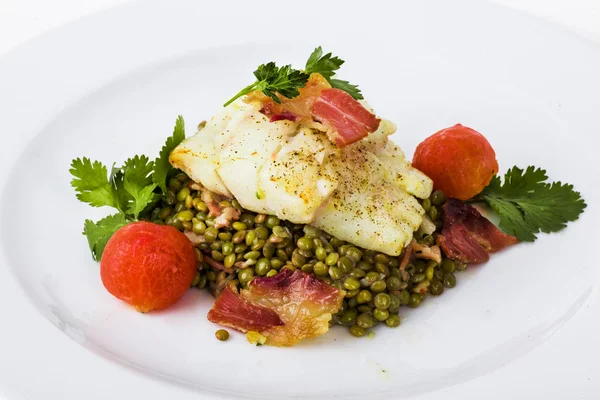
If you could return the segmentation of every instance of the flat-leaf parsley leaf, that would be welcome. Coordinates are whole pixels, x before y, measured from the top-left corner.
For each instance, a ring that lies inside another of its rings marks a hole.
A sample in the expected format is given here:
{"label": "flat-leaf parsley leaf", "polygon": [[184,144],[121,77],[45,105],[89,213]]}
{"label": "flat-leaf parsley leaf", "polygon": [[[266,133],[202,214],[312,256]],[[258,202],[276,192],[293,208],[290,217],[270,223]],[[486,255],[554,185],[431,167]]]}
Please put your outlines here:
{"label": "flat-leaf parsley leaf", "polygon": [[323,51],[321,45],[312,52],[307,61],[305,67],[305,72],[308,74],[315,73],[320,73],[324,77],[329,80],[341,66],[345,61],[337,57],[332,56],[331,52],[323,56]]}
{"label": "flat-leaf parsley leaf", "polygon": [[290,99],[299,96],[299,89],[305,86],[309,78],[311,73],[319,73],[327,80],[332,87],[345,91],[357,100],[363,99],[360,89],[356,85],[352,85],[347,81],[332,78],[345,61],[336,56],[333,56],[331,52],[324,55],[321,45],[311,53],[306,63],[304,72],[293,68],[289,65],[279,67],[273,62],[262,64],[254,71],[255,82],[247,86],[225,103],[223,107],[227,106],[237,99],[254,91],[258,90],[270,97],[277,103],[281,103],[280,96]]}
{"label": "flat-leaf parsley leaf", "polygon": [[85,220],[83,234],[86,235],[92,255],[94,260],[100,261],[102,254],[107,243],[111,236],[119,229],[124,226],[129,222],[121,212],[116,214],[107,216],[96,223],[88,219]]}
{"label": "flat-leaf parsley leaf", "polygon": [[154,201],[155,197],[153,192],[157,185],[152,183],[152,175],[154,162],[150,161],[145,155],[140,156],[136,156],[127,160],[123,167],[123,189],[131,196],[131,200],[128,205],[126,210],[127,214],[131,214],[137,219],[139,215],[145,208],[149,204]]}
{"label": "flat-leaf parsley leaf", "polygon": [[167,191],[166,180],[172,168],[169,162],[169,154],[185,137],[183,117],[178,116],[173,133],[167,140],[156,160],[152,161],[145,155],[137,155],[127,160],[122,167],[117,167],[113,164],[109,176],[107,167],[98,161],[92,161],[87,158],[78,158],[72,161],[70,172],[73,177],[71,184],[77,193],[78,199],[95,207],[108,206],[116,208],[120,213],[107,216],[95,223],[90,220],[85,220],[83,233],[87,238],[94,260],[99,261],[106,245],[111,236],[120,228],[130,222],[136,221],[141,215],[145,215],[155,202],[160,199],[160,195],[157,191],[159,187],[165,195]]}
{"label": "flat-leaf parsley leaf", "polygon": [[350,94],[354,99],[358,100],[363,99],[361,92],[357,85],[350,84],[348,81],[338,79],[334,79],[335,72],[343,65],[345,61],[335,56],[333,56],[331,52],[324,55],[321,46],[318,46],[311,54],[306,62],[305,71],[307,74],[318,73],[325,77],[332,87],[342,90]]}
{"label": "flat-leaf parsley leaf", "polygon": [[557,182],[549,183],[545,170],[529,166],[525,171],[515,166],[507,171],[502,182],[498,176],[494,176],[489,184],[478,198],[484,200],[500,217],[499,225],[501,229],[523,241],[534,241],[540,231],[545,233],[556,232],[566,227],[566,223],[577,219],[586,207],[586,203],[581,197],[580,193],[574,190],[573,185]]}
{"label": "flat-leaf parsley leaf", "polygon": [[279,67],[273,62],[261,65],[253,72],[257,80],[252,84],[246,87],[224,104],[225,107],[237,99],[255,90],[260,90],[266,95],[270,97],[277,103],[281,103],[278,93],[287,98],[293,98],[299,95],[299,89],[305,86],[309,77],[307,73],[294,69],[289,65]]}
{"label": "flat-leaf parsley leaf", "polygon": [[104,206],[117,207],[118,203],[114,189],[107,177],[107,169],[101,162],[97,161],[92,162],[89,158],[78,158],[72,161],[70,172],[73,177],[71,184],[77,193],[76,195],[79,200],[87,203],[94,207],[100,207]]}
{"label": "flat-leaf parsley leaf", "polygon": [[163,194],[167,194],[167,185],[166,183],[169,172],[172,168],[169,162],[170,153],[185,139],[185,125],[183,117],[180,115],[177,119],[172,135],[167,139],[159,154],[159,157],[154,162],[154,173],[152,176],[152,181],[162,189]]}

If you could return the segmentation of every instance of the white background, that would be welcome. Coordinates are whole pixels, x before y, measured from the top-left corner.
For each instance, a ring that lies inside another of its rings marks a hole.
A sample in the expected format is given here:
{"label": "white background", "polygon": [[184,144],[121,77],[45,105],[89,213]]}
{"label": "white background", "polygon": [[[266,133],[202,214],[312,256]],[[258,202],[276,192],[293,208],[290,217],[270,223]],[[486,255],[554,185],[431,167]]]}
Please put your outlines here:
{"label": "white background", "polygon": [[[48,30],[88,14],[97,12],[132,0],[0,0],[0,55],[23,42],[36,36]],[[547,20],[559,23],[587,38],[600,42],[600,0],[480,0],[501,4],[533,14]]]}

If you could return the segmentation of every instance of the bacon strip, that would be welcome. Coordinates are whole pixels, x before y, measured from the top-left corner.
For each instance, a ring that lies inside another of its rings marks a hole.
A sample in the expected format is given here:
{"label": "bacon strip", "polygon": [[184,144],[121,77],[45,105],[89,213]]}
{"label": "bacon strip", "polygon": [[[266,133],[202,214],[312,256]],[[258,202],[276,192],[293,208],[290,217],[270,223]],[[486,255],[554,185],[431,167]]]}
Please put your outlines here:
{"label": "bacon strip", "polygon": [[219,199],[222,197],[204,188],[201,193],[201,199],[207,206],[209,210],[209,214],[217,217],[221,215],[222,211],[218,204]]}
{"label": "bacon strip", "polygon": [[269,98],[264,98],[262,101],[262,107],[260,110],[261,113],[269,117],[269,122],[274,122],[282,120],[287,120],[295,122],[301,118],[300,116],[293,112],[289,110],[287,110],[279,104],[275,103]]}
{"label": "bacon strip", "polygon": [[441,234],[438,238],[438,243],[448,258],[471,264],[483,263],[489,260],[489,254],[503,249],[508,246],[519,242],[517,238],[504,233],[483,216],[472,206],[455,199],[449,199],[444,206],[444,226]]}
{"label": "bacon strip", "polygon": [[246,299],[242,295],[235,293],[228,285],[221,292],[208,314],[209,321],[230,327],[243,332],[252,331],[263,331],[284,324],[276,312],[266,307],[257,304]]}
{"label": "bacon strip", "polygon": [[[272,277],[256,278],[250,283],[248,289],[243,290],[238,294],[226,287],[215,303],[208,316],[209,320],[245,332],[250,330],[259,332],[267,338],[266,344],[278,346],[290,346],[303,339],[320,335],[328,331],[332,314],[338,311],[346,292],[337,289],[318,279],[299,270],[293,272],[285,267],[276,275]],[[276,323],[275,316],[280,319],[281,323]]]}
{"label": "bacon strip", "polygon": [[224,227],[229,227],[232,221],[238,220],[240,216],[240,211],[239,211],[232,207],[226,207],[225,209],[221,210],[221,214],[215,218],[215,223],[214,227],[218,229]]}
{"label": "bacon strip", "polygon": [[299,270],[293,272],[286,268],[276,275],[268,278],[264,277],[254,279],[251,284],[251,289],[252,295],[257,297],[264,296],[270,296],[274,293],[290,298],[297,297],[303,301],[307,301],[318,304],[328,305],[332,303],[336,303],[339,297],[340,291],[325,282],[315,278]]}
{"label": "bacon strip", "polygon": [[[404,253],[404,254],[400,263],[399,268],[401,271],[405,271],[406,267],[410,262],[411,260],[413,246],[411,241],[411,244],[405,248]],[[414,238],[413,241],[414,243]]]}
{"label": "bacon strip", "polygon": [[249,94],[245,101],[250,102],[259,102],[261,106],[260,112],[269,117],[271,121],[276,120],[282,116],[295,116],[295,123],[301,120],[312,121],[311,108],[323,89],[331,88],[331,86],[323,76],[317,73],[313,73],[304,87],[299,89],[299,96],[290,99],[279,95],[280,103],[276,103],[272,98],[257,90]]}
{"label": "bacon strip", "polygon": [[411,243],[412,250],[416,258],[432,260],[436,261],[439,264],[442,260],[441,251],[438,245],[431,246],[431,247],[417,243],[414,239]]}
{"label": "bacon strip", "polygon": [[212,201],[211,202],[207,202],[206,204],[209,210],[209,214],[213,216],[218,217],[221,215],[222,211],[218,204],[216,202]]}
{"label": "bacon strip", "polygon": [[270,117],[269,121],[272,122],[283,120],[288,120],[294,122],[299,118],[298,116],[290,112],[283,112],[281,113],[275,114]]}
{"label": "bacon strip", "polygon": [[276,103],[269,97],[259,91],[255,91],[248,95],[246,101],[251,102],[258,101],[261,105],[261,112],[269,118],[271,122],[282,120],[288,120],[296,122],[303,121],[309,123],[319,121],[327,130],[328,138],[340,148],[362,139],[378,128],[380,120],[360,103],[352,98],[347,92],[333,88],[323,76],[317,73],[312,73],[305,87],[299,89],[300,96],[290,99],[279,96],[281,103]]}
{"label": "bacon strip", "polygon": [[328,128],[328,138],[339,147],[343,147],[362,139],[379,127],[380,120],[373,114],[346,92],[339,89],[332,88],[323,90],[315,102],[312,107],[312,116]]}

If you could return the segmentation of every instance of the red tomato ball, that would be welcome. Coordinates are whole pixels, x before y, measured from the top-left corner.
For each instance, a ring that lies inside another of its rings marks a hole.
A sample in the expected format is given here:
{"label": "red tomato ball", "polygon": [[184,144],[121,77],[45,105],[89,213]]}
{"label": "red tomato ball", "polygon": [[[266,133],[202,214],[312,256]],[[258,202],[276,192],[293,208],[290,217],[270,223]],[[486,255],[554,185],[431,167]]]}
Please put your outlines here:
{"label": "red tomato ball", "polygon": [[190,286],[195,276],[197,263],[193,244],[185,235],[172,226],[165,226],[147,222],[133,222],[119,229],[109,240],[102,255],[100,268],[102,283],[111,294],[135,307],[140,313],[167,308],[179,300]]}
{"label": "red tomato ball", "polygon": [[434,189],[443,191],[449,197],[453,197],[462,200],[468,200],[480,193],[489,183],[491,179],[499,170],[495,152],[485,137],[478,132],[459,123],[454,126],[444,129],[434,134],[418,145],[412,162],[413,166],[428,175],[434,181]]}

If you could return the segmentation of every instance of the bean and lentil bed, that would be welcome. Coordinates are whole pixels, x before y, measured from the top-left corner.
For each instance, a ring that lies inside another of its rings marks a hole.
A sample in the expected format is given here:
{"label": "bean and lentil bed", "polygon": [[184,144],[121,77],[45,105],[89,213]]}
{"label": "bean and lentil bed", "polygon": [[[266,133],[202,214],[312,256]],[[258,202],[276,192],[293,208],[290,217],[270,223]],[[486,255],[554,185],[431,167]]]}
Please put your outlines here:
{"label": "bean and lentil bed", "polygon": [[[351,334],[357,337],[365,336],[372,328],[381,323],[389,327],[398,327],[401,321],[398,314],[403,307],[417,308],[428,295],[440,296],[446,289],[456,287],[455,272],[464,270],[467,266],[444,257],[440,263],[418,259],[408,264],[403,271],[399,267],[403,255],[395,257],[351,245],[313,227],[281,220],[275,216],[256,213],[243,209],[236,200],[224,200],[219,203],[220,208],[233,207],[241,212],[239,220],[222,229],[215,228],[215,217],[209,216],[208,207],[201,199],[200,191],[190,189],[192,182],[186,174],[180,173],[168,181],[168,193],[145,218],[159,224],[168,224],[182,231],[204,236],[206,242],[196,245],[198,268],[192,286],[202,290],[207,289],[215,296],[227,284],[242,288],[246,287],[255,276],[275,276],[282,268],[299,269],[347,292],[338,313],[332,318],[332,323],[348,326]],[[429,199],[422,200],[422,206],[439,230],[441,206],[446,202],[443,192],[434,191]],[[438,232],[419,238],[417,242],[431,246],[436,242]],[[209,257],[223,264],[231,273],[214,268],[205,261]],[[215,336],[220,340],[227,340],[229,333],[220,329]]]}

